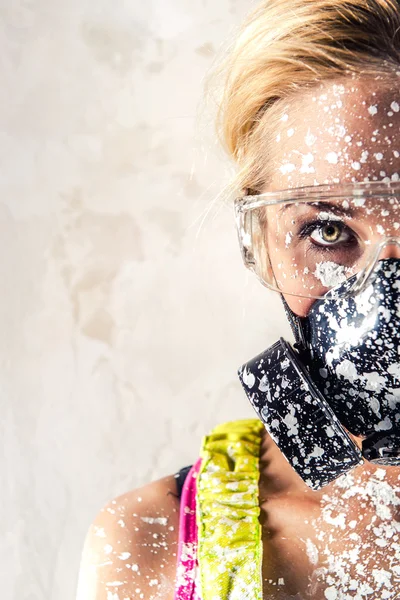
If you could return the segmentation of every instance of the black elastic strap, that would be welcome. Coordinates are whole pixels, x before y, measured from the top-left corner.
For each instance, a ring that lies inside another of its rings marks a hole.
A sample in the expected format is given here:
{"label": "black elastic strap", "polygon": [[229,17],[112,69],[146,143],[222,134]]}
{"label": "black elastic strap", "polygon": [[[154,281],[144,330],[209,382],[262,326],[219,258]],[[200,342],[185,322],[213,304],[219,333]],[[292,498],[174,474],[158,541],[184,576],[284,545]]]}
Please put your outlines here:
{"label": "black elastic strap", "polygon": [[179,499],[181,498],[183,486],[185,482],[187,476],[192,466],[189,466],[182,468],[179,472],[175,474],[177,489],[177,494]]}
{"label": "black elastic strap", "polygon": [[292,331],[295,338],[295,347],[299,349],[306,347],[306,343],[304,329],[306,319],[298,316],[291,310],[284,297],[282,293],[279,293],[284,307],[285,313],[290,325]]}

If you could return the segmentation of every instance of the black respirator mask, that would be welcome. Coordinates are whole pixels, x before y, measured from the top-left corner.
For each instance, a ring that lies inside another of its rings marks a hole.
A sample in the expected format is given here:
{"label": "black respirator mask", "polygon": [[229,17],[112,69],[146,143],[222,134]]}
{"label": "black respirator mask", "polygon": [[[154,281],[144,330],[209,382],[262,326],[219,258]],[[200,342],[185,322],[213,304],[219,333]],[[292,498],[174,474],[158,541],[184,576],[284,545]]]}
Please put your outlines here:
{"label": "black respirator mask", "polygon": [[[321,299],[315,301],[306,317],[297,317],[284,301],[286,313],[292,327],[296,341],[293,347],[282,338],[271,347],[239,368],[240,380],[253,407],[269,433],[291,465],[311,489],[319,489],[366,460],[382,465],[400,465],[400,259],[392,258],[378,261],[367,285],[359,293],[346,294],[355,285],[353,277],[334,287]],[[361,451],[347,432],[363,439]]]}

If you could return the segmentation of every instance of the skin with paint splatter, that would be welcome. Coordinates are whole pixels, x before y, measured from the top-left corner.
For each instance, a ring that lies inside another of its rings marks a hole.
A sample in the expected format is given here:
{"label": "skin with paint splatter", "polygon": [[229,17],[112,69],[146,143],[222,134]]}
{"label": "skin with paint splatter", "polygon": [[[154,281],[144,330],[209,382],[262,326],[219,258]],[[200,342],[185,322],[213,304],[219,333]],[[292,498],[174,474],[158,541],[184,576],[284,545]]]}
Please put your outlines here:
{"label": "skin with paint splatter", "polygon": [[109,503],[100,511],[91,526],[87,535],[83,551],[78,587],[77,600],[125,600],[138,599],[155,600],[173,598],[179,524],[179,502],[176,496],[176,479],[171,476],[120,496]]}
{"label": "skin with paint splatter", "polygon": [[[390,87],[383,81],[360,80],[355,78],[344,82],[327,83],[300,95],[285,107],[277,134],[273,161],[266,172],[267,183],[263,191],[275,191],[316,185],[361,182],[400,181],[400,112],[398,108],[400,100],[395,86]],[[354,273],[351,269],[323,253],[309,266],[303,256],[309,257],[310,247],[314,248],[325,243],[318,231],[310,232],[308,239],[309,243],[302,256],[296,244],[296,231],[292,217],[295,212],[295,207],[280,217],[279,207],[270,207],[267,217],[272,226],[266,228],[267,244],[274,274],[282,283],[281,288],[295,294],[305,294],[302,282],[305,268],[311,270],[315,282],[322,284],[313,291],[323,294],[326,289],[342,282]],[[325,219],[334,235],[336,229],[341,235],[340,244],[350,243],[354,239],[361,239],[372,245],[382,238],[397,236],[400,225],[400,206],[375,206],[371,215],[367,212],[372,208],[360,205],[353,221],[342,217],[342,228],[340,233],[337,214],[319,212],[314,218]],[[306,315],[313,300],[288,295],[286,299],[296,314]],[[397,256],[399,249],[391,248],[385,250],[387,256]],[[359,259],[355,245],[353,251],[355,262]],[[296,214],[306,209],[301,206]],[[300,270],[300,276],[292,277]]]}
{"label": "skin with paint splatter", "polygon": [[[270,437],[265,433],[262,443],[259,489],[263,543],[262,573],[265,599],[282,600],[289,598],[323,600],[365,599],[395,599],[400,593],[400,467],[379,467],[365,463],[319,491],[310,490],[290,466]],[[266,183],[264,192],[330,183],[398,180],[400,171],[400,96],[397,85],[390,87],[382,80],[348,78],[342,81],[330,82],[301,94],[287,103],[277,133],[273,164],[266,165]],[[179,507],[174,477],[170,477],[119,498],[100,512],[88,533],[82,564],[78,600],[124,600],[135,598],[174,600]],[[281,239],[289,261],[286,265],[278,252],[271,255],[272,268],[278,272],[293,267],[289,249],[294,248],[295,236],[289,224]],[[331,260],[319,265],[317,274],[322,285],[333,285],[348,275]],[[393,234],[394,223],[389,214],[381,214],[379,221],[373,213],[371,222],[364,225],[378,235]],[[285,300],[297,315],[306,315],[315,300],[288,295]],[[397,246],[386,246],[381,257],[397,256]]]}

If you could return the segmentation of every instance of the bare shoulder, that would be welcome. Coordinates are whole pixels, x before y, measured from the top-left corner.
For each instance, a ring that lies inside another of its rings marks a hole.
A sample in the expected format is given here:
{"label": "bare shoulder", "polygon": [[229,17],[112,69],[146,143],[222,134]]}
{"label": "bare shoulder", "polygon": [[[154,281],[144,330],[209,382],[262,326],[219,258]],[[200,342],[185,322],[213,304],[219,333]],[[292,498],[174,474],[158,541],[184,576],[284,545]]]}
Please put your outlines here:
{"label": "bare shoulder", "polygon": [[176,481],[174,476],[169,476],[120,496],[106,504],[97,515],[90,527],[86,536],[82,556],[79,576],[77,600],[123,600],[133,598],[173,600],[174,590],[179,521],[179,500],[176,494]]}

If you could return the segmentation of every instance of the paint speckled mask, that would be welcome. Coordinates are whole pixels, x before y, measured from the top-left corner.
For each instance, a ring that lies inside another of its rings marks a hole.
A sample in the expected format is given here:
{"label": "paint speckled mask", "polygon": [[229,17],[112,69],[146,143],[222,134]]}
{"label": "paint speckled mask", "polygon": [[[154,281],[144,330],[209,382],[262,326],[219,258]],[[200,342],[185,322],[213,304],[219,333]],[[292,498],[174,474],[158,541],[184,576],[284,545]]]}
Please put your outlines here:
{"label": "paint speckled mask", "polygon": [[[400,465],[400,259],[392,258],[379,261],[370,275],[368,285],[361,292],[348,296],[348,290],[354,287],[353,277],[329,291],[324,298],[314,303],[307,317],[297,317],[285,303],[285,307],[297,340],[294,350],[282,339],[269,349],[241,367],[239,376],[252,405],[289,462],[311,488],[318,489],[359,464],[364,459],[384,465]],[[364,438],[361,453],[347,432]]]}
{"label": "paint speckled mask", "polygon": [[398,431],[400,421],[400,259],[393,258],[379,261],[371,275],[369,284],[362,292],[346,298],[342,295],[352,284],[351,279],[327,293],[326,297],[313,305],[307,317],[302,319],[293,317],[305,342],[305,354],[311,377],[326,398],[341,422],[352,434],[366,437],[363,450],[367,458],[375,459],[386,464],[400,464],[400,431],[398,455],[381,456],[371,444],[370,436],[377,441]]}

